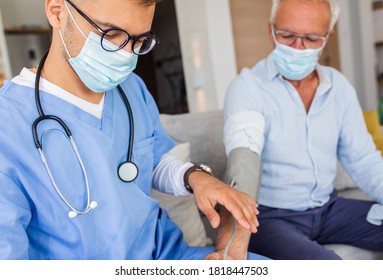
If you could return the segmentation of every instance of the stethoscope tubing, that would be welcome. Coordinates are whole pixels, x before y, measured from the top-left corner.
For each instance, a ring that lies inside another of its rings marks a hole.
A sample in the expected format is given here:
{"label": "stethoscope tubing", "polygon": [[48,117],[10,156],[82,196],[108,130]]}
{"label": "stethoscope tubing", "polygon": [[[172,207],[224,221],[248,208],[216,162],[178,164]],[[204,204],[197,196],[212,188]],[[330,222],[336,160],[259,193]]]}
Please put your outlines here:
{"label": "stethoscope tubing", "polygon": [[50,115],[45,115],[45,114],[42,108],[40,96],[40,79],[43,67],[46,59],[48,55],[49,51],[47,52],[46,52],[37,68],[35,83],[35,97],[36,107],[38,111],[39,115],[39,116],[34,122],[32,126],[32,131],[35,145],[37,149],[42,148],[41,144],[38,137],[37,128],[38,124],[42,121],[49,119],[53,120],[57,122],[61,125],[69,139],[72,135],[72,134],[70,130],[63,120],[56,116]]}
{"label": "stethoscope tubing", "polygon": [[[52,115],[46,115],[42,107],[40,95],[40,79],[45,62],[49,52],[49,49],[41,59],[37,69],[35,83],[35,97],[36,107],[39,115],[33,123],[32,126],[32,133],[35,145],[39,152],[41,160],[56,191],[60,197],[70,209],[68,216],[71,218],[88,213],[91,210],[97,207],[97,203],[95,201],[91,201],[91,192],[88,178],[85,167],[82,160],[76,144],[69,128],[63,120],[56,116]],[[87,203],[84,210],[78,210],[66,199],[60,190],[55,181],[45,156],[43,152],[41,143],[38,136],[38,125],[45,120],[52,120],[57,122],[64,130],[69,140],[81,167],[85,181],[87,196]],[[124,182],[131,182],[138,176],[138,168],[132,161],[132,156],[134,136],[134,125],[133,112],[129,102],[123,90],[119,84],[117,88],[127,110],[129,118],[130,128],[129,143],[126,161],[120,165],[117,171],[119,178]],[[133,170],[136,169],[134,174],[137,174],[130,179],[124,179],[119,173],[119,168],[125,164],[133,166]]]}
{"label": "stethoscope tubing", "polygon": [[124,103],[128,113],[129,117],[130,132],[129,139],[129,144],[128,149],[126,162],[132,162],[132,152],[134,137],[134,125],[133,112],[129,102],[123,90],[119,84],[117,87],[117,88],[122,99]]}

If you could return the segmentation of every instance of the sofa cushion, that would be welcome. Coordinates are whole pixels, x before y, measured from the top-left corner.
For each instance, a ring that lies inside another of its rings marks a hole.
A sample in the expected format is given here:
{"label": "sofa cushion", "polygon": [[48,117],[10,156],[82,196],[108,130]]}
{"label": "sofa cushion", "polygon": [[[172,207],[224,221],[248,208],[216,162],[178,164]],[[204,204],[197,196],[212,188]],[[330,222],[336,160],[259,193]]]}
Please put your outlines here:
{"label": "sofa cushion", "polygon": [[152,188],[151,193],[152,197],[159,201],[160,207],[166,211],[173,222],[178,225],[178,226],[183,233],[183,238],[186,243],[190,246],[205,246],[211,243],[208,238],[201,216],[197,207],[193,196],[175,196],[157,191]]}
{"label": "sofa cushion", "polygon": [[359,248],[350,245],[340,244],[327,244],[323,246],[330,250],[335,251],[335,253],[345,260],[382,260],[383,258],[383,252],[372,252],[372,251]]}
{"label": "sofa cushion", "polygon": [[216,177],[222,179],[222,177],[226,167],[226,158],[225,149],[223,141],[223,111],[221,110],[189,114],[170,115],[162,114],[160,117],[165,130],[174,140],[180,143],[190,142],[190,160],[194,163],[203,163],[211,167]]}

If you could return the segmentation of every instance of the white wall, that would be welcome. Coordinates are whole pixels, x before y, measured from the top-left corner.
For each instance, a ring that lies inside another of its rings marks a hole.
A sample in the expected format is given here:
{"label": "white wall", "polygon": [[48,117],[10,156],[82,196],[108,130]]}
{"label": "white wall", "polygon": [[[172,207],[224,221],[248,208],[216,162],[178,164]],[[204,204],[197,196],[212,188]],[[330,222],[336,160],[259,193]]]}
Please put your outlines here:
{"label": "white wall", "polygon": [[376,80],[376,51],[374,45],[374,31],[372,7],[372,0],[338,0],[341,10],[341,14],[338,25],[338,31],[340,50],[340,59],[342,71],[354,86],[357,92],[363,110],[378,110],[378,88]]}
{"label": "white wall", "polygon": [[11,67],[9,59],[8,51],[5,38],[5,35],[3,31],[3,25],[1,7],[0,8],[0,70],[4,76],[5,79],[10,79],[12,75],[11,71]]}
{"label": "white wall", "polygon": [[229,82],[236,76],[236,65],[232,31],[229,0],[195,0],[191,1],[183,0],[175,0],[178,26],[180,35],[184,71],[186,79],[186,83],[188,98],[189,112],[196,112],[207,111],[222,108],[226,89]]}
{"label": "white wall", "polygon": [[234,79],[237,74],[237,69],[234,43],[229,0],[208,0],[210,1],[205,1],[207,13],[207,31],[209,35],[210,53],[213,65],[212,66],[213,74],[216,92],[216,101],[217,108],[223,108],[227,88],[231,80]]}

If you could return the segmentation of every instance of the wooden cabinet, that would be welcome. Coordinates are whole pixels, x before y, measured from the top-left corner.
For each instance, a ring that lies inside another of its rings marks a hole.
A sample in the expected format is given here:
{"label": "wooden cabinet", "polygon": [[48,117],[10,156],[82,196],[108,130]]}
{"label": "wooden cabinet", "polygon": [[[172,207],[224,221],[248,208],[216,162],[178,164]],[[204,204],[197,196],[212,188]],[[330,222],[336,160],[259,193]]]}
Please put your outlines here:
{"label": "wooden cabinet", "polygon": [[268,25],[271,10],[272,2],[271,0],[230,0],[230,6],[232,19],[234,43],[237,63],[237,72],[240,72],[242,68],[246,67],[251,68],[259,61],[264,58],[272,51],[272,44],[269,36]]}

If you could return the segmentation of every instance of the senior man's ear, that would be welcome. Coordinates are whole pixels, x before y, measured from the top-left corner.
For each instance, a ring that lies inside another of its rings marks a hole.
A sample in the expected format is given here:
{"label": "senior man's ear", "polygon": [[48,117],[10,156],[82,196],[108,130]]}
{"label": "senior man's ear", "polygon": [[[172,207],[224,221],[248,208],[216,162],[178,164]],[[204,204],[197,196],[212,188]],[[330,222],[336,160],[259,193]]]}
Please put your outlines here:
{"label": "senior man's ear", "polygon": [[268,25],[268,30],[269,38],[274,49],[275,48],[275,44],[276,46],[274,39],[273,40],[272,28],[272,24],[270,21]]}
{"label": "senior man's ear", "polygon": [[329,41],[331,37],[332,37],[335,32],[335,30],[332,30],[331,32],[330,30],[327,41]]}
{"label": "senior man's ear", "polygon": [[60,28],[62,23],[63,16],[62,12],[66,9],[65,8],[64,0],[46,0],[45,3],[45,10],[47,18],[50,24],[53,28]]}

